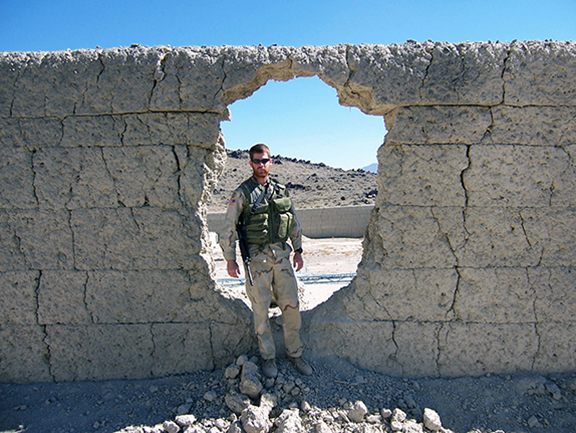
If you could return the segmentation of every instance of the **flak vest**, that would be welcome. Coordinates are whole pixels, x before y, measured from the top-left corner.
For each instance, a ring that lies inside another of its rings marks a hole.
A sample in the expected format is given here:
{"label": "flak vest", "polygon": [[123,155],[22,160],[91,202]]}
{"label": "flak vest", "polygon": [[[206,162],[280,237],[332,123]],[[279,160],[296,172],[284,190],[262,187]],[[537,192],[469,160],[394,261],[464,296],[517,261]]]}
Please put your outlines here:
{"label": "flak vest", "polygon": [[292,202],[287,192],[286,187],[270,179],[266,187],[261,185],[252,177],[243,182],[240,186],[247,200],[247,204],[244,208],[242,216],[247,238],[249,244],[254,244],[262,246],[280,242],[284,243],[284,248],[295,223],[294,216],[292,212]]}

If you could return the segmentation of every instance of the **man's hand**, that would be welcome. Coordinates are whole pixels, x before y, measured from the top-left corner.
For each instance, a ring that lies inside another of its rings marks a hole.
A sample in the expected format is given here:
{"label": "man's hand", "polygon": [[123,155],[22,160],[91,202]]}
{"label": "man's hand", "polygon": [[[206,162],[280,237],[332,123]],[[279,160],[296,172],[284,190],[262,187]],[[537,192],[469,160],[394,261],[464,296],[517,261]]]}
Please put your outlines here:
{"label": "man's hand", "polygon": [[293,261],[293,265],[295,269],[296,273],[297,272],[302,269],[303,265],[303,259],[301,253],[297,252],[294,253]]}
{"label": "man's hand", "polygon": [[234,278],[239,278],[239,271],[240,269],[238,263],[234,260],[227,260],[227,271],[230,276]]}

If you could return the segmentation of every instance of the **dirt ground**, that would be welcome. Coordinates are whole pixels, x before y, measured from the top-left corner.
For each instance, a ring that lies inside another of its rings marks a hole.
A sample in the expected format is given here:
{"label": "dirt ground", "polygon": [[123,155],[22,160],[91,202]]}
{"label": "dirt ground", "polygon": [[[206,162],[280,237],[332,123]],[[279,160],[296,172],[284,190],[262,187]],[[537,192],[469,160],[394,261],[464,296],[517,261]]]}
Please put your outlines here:
{"label": "dirt ground", "polygon": [[[299,383],[304,392],[290,400],[284,400],[282,404],[301,407],[304,401],[313,407],[332,414],[358,400],[364,401],[371,414],[379,414],[382,409],[402,408],[411,418],[421,422],[424,408],[431,408],[439,414],[444,427],[456,433],[474,432],[539,433],[576,433],[576,374],[541,375],[537,374],[491,375],[443,379],[437,378],[399,378],[362,370],[340,359],[328,358],[311,361],[316,373],[310,377],[298,376],[286,360],[279,358],[279,371],[288,381]],[[225,432],[234,416],[224,402],[227,389],[223,369],[153,379],[88,382],[20,384],[0,384],[0,432],[58,433],[91,432],[109,433],[130,430],[127,426],[150,426],[136,431],[162,432],[159,426],[165,421],[174,420],[176,415],[190,413],[210,432]],[[362,248],[360,239],[304,239],[305,267],[299,275],[354,273],[361,258]],[[332,293],[348,283],[303,284],[303,309],[309,309],[329,298]],[[243,285],[222,287],[227,294],[243,298]],[[217,279],[226,278],[224,262],[215,254]],[[374,431],[353,423],[335,431],[361,432]]]}
{"label": "dirt ground", "polygon": [[[296,274],[300,280],[301,310],[304,311],[312,309],[329,298],[335,292],[349,283],[351,274],[355,274],[362,255],[362,239],[344,238],[312,239],[304,237],[303,241],[304,257],[304,267]],[[221,291],[225,294],[243,300],[249,307],[249,302],[245,294],[244,286],[239,280],[235,282],[227,274],[225,262],[220,251],[215,243],[216,241],[215,234],[212,234],[213,248],[212,253],[215,260],[216,270],[216,280],[225,283]],[[329,282],[331,278],[323,278],[317,283],[307,281],[307,277],[324,275],[332,277],[333,282]],[[241,266],[241,260],[239,256],[238,261]]]}

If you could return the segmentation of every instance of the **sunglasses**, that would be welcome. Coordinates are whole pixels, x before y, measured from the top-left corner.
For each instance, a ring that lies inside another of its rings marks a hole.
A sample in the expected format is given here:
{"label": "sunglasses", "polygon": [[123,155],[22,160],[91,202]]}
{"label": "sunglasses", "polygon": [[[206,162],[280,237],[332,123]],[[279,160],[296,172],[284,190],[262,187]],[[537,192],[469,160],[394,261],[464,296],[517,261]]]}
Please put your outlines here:
{"label": "sunglasses", "polygon": [[270,160],[270,158],[265,158],[261,159],[255,158],[251,160],[255,165],[259,165],[260,163],[267,164]]}

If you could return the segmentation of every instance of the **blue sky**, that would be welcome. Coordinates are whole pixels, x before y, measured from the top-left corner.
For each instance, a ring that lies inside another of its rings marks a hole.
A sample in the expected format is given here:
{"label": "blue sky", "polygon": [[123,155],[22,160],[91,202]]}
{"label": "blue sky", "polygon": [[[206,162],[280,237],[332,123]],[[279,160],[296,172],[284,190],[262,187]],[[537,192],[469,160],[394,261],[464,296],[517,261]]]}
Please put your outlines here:
{"label": "blue sky", "polygon": [[[285,45],[289,46],[373,43],[381,44],[400,43],[409,39],[453,42],[499,40],[576,40],[576,0],[520,1],[476,1],[356,0],[258,1],[178,0],[153,1],[93,0],[66,1],[0,0],[0,51],[51,51],[68,49],[127,46],[132,44],[181,46],[186,45]],[[287,82],[270,82],[249,98],[230,105],[233,121],[221,123],[229,149],[247,148],[255,142],[267,142],[274,153],[309,160],[347,169],[363,167],[376,161],[376,152],[386,133],[382,117],[364,115],[358,109],[338,106],[335,90],[315,78],[301,78]]]}

